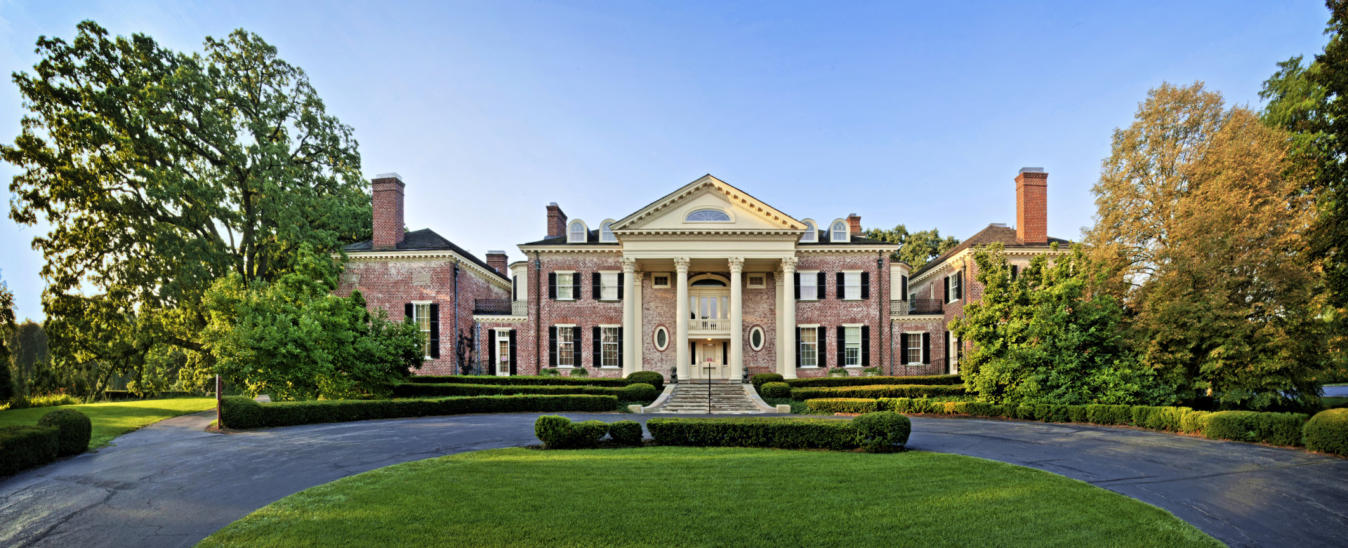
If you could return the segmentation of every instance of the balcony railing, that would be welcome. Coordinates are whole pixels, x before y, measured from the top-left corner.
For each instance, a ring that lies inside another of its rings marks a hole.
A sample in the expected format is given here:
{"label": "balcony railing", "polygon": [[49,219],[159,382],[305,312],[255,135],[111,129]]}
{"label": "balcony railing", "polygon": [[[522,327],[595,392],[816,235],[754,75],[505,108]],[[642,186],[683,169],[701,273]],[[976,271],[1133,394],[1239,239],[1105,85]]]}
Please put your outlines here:
{"label": "balcony railing", "polygon": [[474,314],[483,315],[502,315],[527,316],[527,301],[514,301],[510,299],[474,299]]}
{"label": "balcony railing", "polygon": [[917,299],[911,299],[904,301],[891,301],[891,312],[897,315],[916,315],[939,314],[944,313],[943,304],[940,299],[922,298]]}
{"label": "balcony railing", "polygon": [[689,329],[690,333],[725,332],[729,332],[730,323],[730,319],[702,318],[693,318],[689,320]]}

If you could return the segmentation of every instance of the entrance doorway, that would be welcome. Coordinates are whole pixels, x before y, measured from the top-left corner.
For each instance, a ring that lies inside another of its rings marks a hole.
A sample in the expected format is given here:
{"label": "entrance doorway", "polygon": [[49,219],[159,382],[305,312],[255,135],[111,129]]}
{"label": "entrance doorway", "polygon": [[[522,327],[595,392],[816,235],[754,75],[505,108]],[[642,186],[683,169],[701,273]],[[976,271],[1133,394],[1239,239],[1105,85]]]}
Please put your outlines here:
{"label": "entrance doorway", "polygon": [[694,363],[691,369],[691,375],[693,379],[728,379],[730,367],[728,363],[728,340],[704,340],[691,343],[694,347],[693,351]]}

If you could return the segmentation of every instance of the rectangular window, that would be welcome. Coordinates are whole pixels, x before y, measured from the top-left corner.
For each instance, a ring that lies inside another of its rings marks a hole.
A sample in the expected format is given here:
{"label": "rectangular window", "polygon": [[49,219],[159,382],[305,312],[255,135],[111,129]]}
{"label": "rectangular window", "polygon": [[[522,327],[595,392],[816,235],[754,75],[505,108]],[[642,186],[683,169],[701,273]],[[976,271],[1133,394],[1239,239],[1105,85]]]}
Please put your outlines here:
{"label": "rectangular window", "polygon": [[556,272],[556,292],[558,300],[576,300],[576,295],[574,279],[576,275],[572,272]]}
{"label": "rectangular window", "polygon": [[618,300],[619,282],[618,284],[619,273],[615,272],[600,272],[600,300],[613,301]]}
{"label": "rectangular window", "polygon": [[576,342],[573,337],[574,331],[571,326],[556,326],[557,344],[557,366],[564,367],[571,367],[576,365]]}
{"label": "rectangular window", "polygon": [[906,352],[904,359],[906,364],[919,364],[923,363],[922,349],[922,333],[904,333]]}
{"label": "rectangular window", "polygon": [[799,360],[802,367],[814,367],[818,366],[818,330],[813,327],[800,328],[799,355]]}
{"label": "rectangular window", "polygon": [[959,346],[958,339],[953,332],[946,331],[946,350],[951,369],[951,373],[954,373],[958,371]]}
{"label": "rectangular window", "polygon": [[845,343],[844,366],[858,366],[865,365],[861,363],[861,326],[844,327]]}
{"label": "rectangular window", "polygon": [[749,274],[747,284],[749,288],[765,288],[765,274]]}
{"label": "rectangular window", "polygon": [[619,331],[619,327],[601,327],[601,367],[621,367],[621,356]]}
{"label": "rectangular window", "polygon": [[510,369],[510,361],[509,330],[495,330],[496,340],[496,350],[495,354],[496,364],[496,374],[500,376],[505,376],[509,375]]}
{"label": "rectangular window", "polygon": [[798,274],[800,282],[800,300],[818,300],[819,290],[817,284],[818,278],[817,271],[803,271]]}
{"label": "rectangular window", "polygon": [[654,274],[652,277],[652,284],[653,288],[670,288],[670,276],[667,274]]}
{"label": "rectangular window", "polygon": [[957,274],[946,277],[948,280],[948,293],[946,296],[946,302],[953,302],[957,300],[961,294],[960,285],[961,276]]}
{"label": "rectangular window", "polygon": [[857,300],[861,299],[861,272],[844,272],[844,294],[843,298],[846,300]]}
{"label": "rectangular window", "polygon": [[417,325],[423,336],[423,354],[426,359],[431,359],[430,354],[431,335],[430,314],[430,303],[413,303],[413,321]]}

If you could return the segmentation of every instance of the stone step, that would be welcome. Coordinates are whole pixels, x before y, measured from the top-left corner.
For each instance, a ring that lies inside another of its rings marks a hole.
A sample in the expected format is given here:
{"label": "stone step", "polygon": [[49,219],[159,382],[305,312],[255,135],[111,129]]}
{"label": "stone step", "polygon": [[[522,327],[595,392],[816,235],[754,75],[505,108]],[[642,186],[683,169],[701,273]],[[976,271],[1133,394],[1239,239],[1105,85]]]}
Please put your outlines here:
{"label": "stone step", "polygon": [[732,414],[754,413],[763,412],[745,392],[745,385],[738,382],[689,383],[675,384],[669,398],[658,408],[650,410],[651,413],[717,414],[721,413]]}

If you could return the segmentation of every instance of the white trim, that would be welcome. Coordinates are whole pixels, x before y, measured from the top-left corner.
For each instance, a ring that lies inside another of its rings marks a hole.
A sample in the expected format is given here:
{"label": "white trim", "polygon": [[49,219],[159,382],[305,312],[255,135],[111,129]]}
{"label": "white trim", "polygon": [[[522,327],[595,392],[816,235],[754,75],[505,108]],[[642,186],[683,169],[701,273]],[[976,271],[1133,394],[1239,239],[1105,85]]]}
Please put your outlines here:
{"label": "white trim", "polygon": [[[651,273],[652,279],[652,288],[656,289],[660,289],[662,288],[667,289],[671,287],[673,277],[670,273],[664,272],[657,272],[655,273]],[[656,281],[656,278],[662,276],[665,278],[665,283],[661,284]]]}
{"label": "white trim", "polygon": [[800,221],[807,226],[799,241],[802,243],[815,243],[819,242],[818,227],[818,223],[813,219],[807,218]]}
{"label": "white trim", "polygon": [[[766,335],[765,331],[761,326],[755,325],[749,331],[749,335],[748,339],[750,348],[755,351],[761,351],[766,345]],[[758,332],[760,335],[761,343],[756,346],[753,343],[753,336],[754,332]]]}
{"label": "white trim", "polygon": [[[929,364],[924,363],[926,360],[928,352],[924,351],[921,344],[921,336],[927,331],[906,331],[902,332],[903,337],[910,334],[918,335],[918,340],[919,360],[916,362],[911,362],[903,361],[901,365],[912,366],[924,366]],[[900,347],[902,349],[903,345],[901,340]],[[906,361],[906,355],[902,358]]]}
{"label": "white trim", "polygon": [[553,270],[554,279],[561,275],[571,275],[571,283],[567,285],[571,290],[571,295],[565,298],[560,296],[560,288],[563,287],[559,279],[556,285],[557,289],[557,297],[553,300],[566,302],[579,301],[579,296],[581,284],[580,280],[576,279],[577,271],[571,270]]}
{"label": "white trim", "polygon": [[[746,273],[746,287],[750,289],[760,289],[766,287],[766,273]],[[752,280],[755,275],[762,278],[756,285]]]}
{"label": "white trim", "polygon": [[[799,285],[803,288],[806,285],[804,281],[808,275],[811,281],[810,284],[815,287],[815,297],[805,297],[803,291],[800,298],[794,299],[798,302],[811,302],[822,301],[821,295],[824,293],[824,288],[819,286],[818,281],[818,275],[821,270],[801,270],[794,272],[803,282]],[[795,294],[795,289],[793,288],[790,290]]]}
{"label": "white trim", "polygon": [[[617,243],[618,241],[615,233],[613,233],[611,226],[615,221],[612,218],[601,221],[599,226],[598,241],[601,243]],[[606,239],[605,234],[607,230],[609,238]]]}
{"label": "white trim", "polygon": [[[862,270],[844,270],[840,272],[844,273],[844,282],[843,287],[837,289],[842,292],[842,300],[849,301],[862,301]],[[847,282],[847,278],[852,275],[856,276],[857,285],[856,286],[856,297],[852,298],[846,297]]]}
{"label": "white trim", "polygon": [[[656,349],[661,352],[665,351],[669,346],[671,342],[668,329],[664,326],[657,326],[652,332],[652,342]],[[658,333],[663,331],[665,335],[665,342],[663,346],[660,345],[658,341]]]}
{"label": "white trim", "polygon": [[569,323],[553,323],[555,324],[550,324],[554,327],[577,327],[578,325],[579,324]]}
{"label": "white trim", "polygon": [[796,327],[801,328],[816,328],[821,327],[821,325],[816,323],[812,324],[801,324],[797,323]]}
{"label": "white trim", "polygon": [[836,228],[841,224],[844,236],[842,243],[846,243],[850,242],[850,224],[844,219],[840,218],[830,222],[828,231],[830,243],[839,243],[839,240],[835,236]]}
{"label": "white trim", "polygon": [[[448,259],[466,269],[477,274],[488,282],[509,291],[510,287],[508,276],[483,267],[476,262],[450,250],[423,250],[401,251],[393,250],[391,251],[344,251],[346,260],[355,261],[395,261]],[[335,253],[334,258],[342,258],[342,253]]]}
{"label": "white trim", "polygon": [[[575,243],[587,243],[589,230],[588,227],[582,219],[573,219],[568,222],[566,232],[566,241],[568,244]],[[573,227],[577,226],[578,224],[582,229],[582,234],[579,240],[573,239]]]}
{"label": "white trim", "polygon": [[[693,209],[684,214],[683,223],[704,224],[729,224],[734,223],[735,217],[732,212],[722,208],[710,206],[706,206]],[[688,220],[692,214],[702,211],[715,211],[723,214],[728,218],[725,220]]]}
{"label": "white trim", "polygon": [[[597,270],[600,275],[600,293],[595,300],[602,302],[621,302],[622,300],[617,296],[622,290],[622,282],[619,280],[624,271],[618,270]],[[613,289],[613,298],[609,299],[603,298],[605,286],[605,275],[612,275],[614,284]]]}

